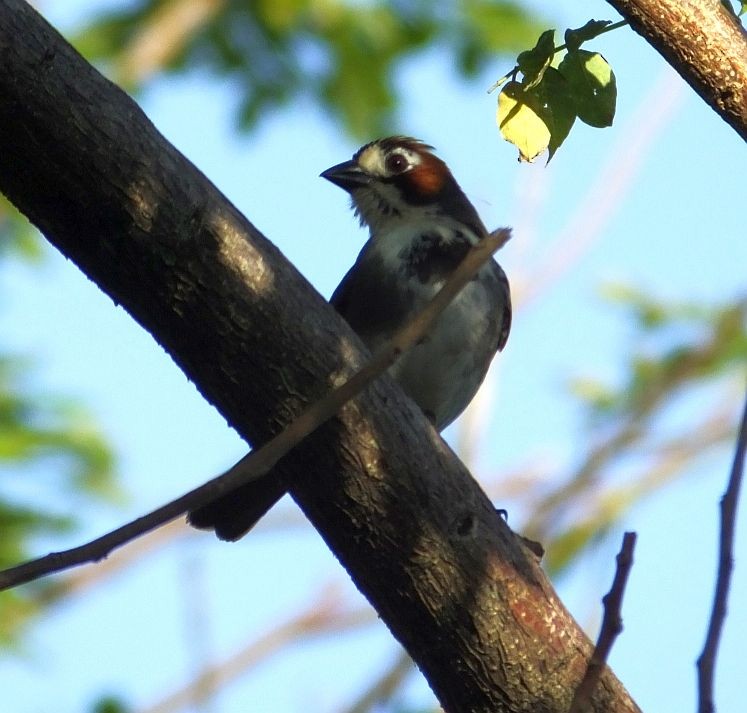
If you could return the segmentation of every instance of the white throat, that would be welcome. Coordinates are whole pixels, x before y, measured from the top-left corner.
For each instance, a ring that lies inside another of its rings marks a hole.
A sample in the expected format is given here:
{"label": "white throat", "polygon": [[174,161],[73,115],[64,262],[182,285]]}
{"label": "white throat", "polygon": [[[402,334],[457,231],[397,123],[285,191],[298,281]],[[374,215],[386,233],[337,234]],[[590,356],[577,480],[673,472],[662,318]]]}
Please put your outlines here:
{"label": "white throat", "polygon": [[352,195],[352,206],[362,225],[368,226],[371,237],[376,237],[384,233],[400,230],[405,225],[443,222],[444,218],[435,205],[414,206],[404,201],[399,192],[394,186],[386,184],[377,184],[357,189]]}

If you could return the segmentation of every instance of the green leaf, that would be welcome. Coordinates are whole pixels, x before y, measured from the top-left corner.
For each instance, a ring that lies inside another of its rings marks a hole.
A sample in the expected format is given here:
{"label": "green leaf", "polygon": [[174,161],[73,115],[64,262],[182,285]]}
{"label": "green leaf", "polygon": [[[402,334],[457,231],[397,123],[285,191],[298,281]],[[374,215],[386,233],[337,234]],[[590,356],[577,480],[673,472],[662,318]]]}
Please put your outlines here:
{"label": "green leaf", "polygon": [[542,81],[545,72],[551,64],[555,51],[554,36],[555,30],[550,29],[542,33],[534,48],[520,53],[517,58],[517,64],[524,77],[522,83],[526,89],[531,89]]}
{"label": "green leaf", "polygon": [[544,115],[550,129],[550,139],[548,147],[548,163],[570,132],[576,117],[576,109],[574,103],[570,100],[567,82],[557,69],[549,68],[546,72],[543,80],[537,89]]}
{"label": "green leaf", "polygon": [[557,69],[567,81],[571,96],[576,108],[576,112],[580,119],[589,125],[600,128],[612,125],[615,113],[617,92],[615,76],[610,66],[601,54],[577,49],[568,52]]}
{"label": "green leaf", "polygon": [[590,20],[583,26],[579,28],[566,30],[564,37],[567,47],[569,51],[578,50],[581,44],[602,34],[606,27],[612,23],[608,20]]}
{"label": "green leaf", "polygon": [[509,82],[500,94],[498,100],[497,121],[503,137],[518,148],[520,160],[530,162],[545,150],[549,151],[548,162],[567,136],[575,120],[575,113],[572,105],[568,100],[566,81],[554,68],[550,67],[545,70],[542,81],[530,89],[517,82]]}

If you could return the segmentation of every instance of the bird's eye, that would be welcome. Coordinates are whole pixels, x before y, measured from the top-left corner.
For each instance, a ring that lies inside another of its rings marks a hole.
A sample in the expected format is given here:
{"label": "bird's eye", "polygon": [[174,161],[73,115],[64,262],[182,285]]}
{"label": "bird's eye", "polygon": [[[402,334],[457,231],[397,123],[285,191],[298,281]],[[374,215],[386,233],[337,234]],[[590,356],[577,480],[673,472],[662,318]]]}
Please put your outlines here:
{"label": "bird's eye", "polygon": [[399,153],[395,153],[388,156],[386,160],[386,169],[391,174],[398,174],[403,172],[408,167],[408,162],[405,156]]}

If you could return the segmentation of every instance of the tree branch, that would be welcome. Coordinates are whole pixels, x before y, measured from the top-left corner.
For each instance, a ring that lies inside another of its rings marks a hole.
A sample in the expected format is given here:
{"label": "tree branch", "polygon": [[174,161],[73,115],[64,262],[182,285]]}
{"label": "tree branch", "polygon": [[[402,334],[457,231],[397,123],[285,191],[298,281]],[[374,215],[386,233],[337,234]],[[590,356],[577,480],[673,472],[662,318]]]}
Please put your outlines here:
{"label": "tree branch", "polygon": [[111,551],[197,507],[202,505],[268,473],[273,467],[305,438],[337,413],[343,405],[353,398],[391,366],[399,356],[423,338],[435,320],[477,271],[510,238],[510,229],[504,228],[493,232],[470,250],[440,290],[420,312],[396,332],[388,343],[349,379],[310,405],[286,427],[258,450],[252,451],[226,472],[149,513],[83,545],[35,559],[0,571],[0,591],[82,564],[98,561],[108,556]]}
{"label": "tree branch", "polygon": [[[158,340],[203,394],[250,443],[265,443],[319,396],[354,373],[366,358],[359,340],[334,311],[268,241],[183,156],[164,140],[136,105],[118,88],[104,79],[22,0],[0,0],[0,188],[65,254]],[[278,463],[294,497],[361,590],[421,668],[444,707],[449,711],[558,713],[566,711],[593,647],[558,599],[532,555],[526,552],[475,482],[417,408],[388,377],[384,375]],[[617,712],[638,710],[617,679],[605,669],[593,697],[593,711]]]}
{"label": "tree branch", "polygon": [[616,558],[617,565],[616,572],[610,591],[603,597],[604,614],[600,633],[593,654],[589,660],[585,674],[576,690],[569,713],[583,713],[589,709],[591,698],[615,640],[622,630],[622,621],[621,612],[623,596],[633,561],[633,552],[636,540],[636,532],[626,532],[623,538],[622,547]]}
{"label": "tree branch", "polygon": [[715,710],[714,703],[713,688],[715,665],[721,633],[727,612],[727,603],[733,565],[733,548],[737,509],[747,449],[747,395],[746,395],[733,463],[727,488],[720,503],[721,517],[721,526],[719,546],[719,559],[715,593],[704,649],[697,661],[699,702],[698,707],[699,713],[711,713]]}
{"label": "tree branch", "polygon": [[669,63],[712,109],[718,113],[743,139],[747,140],[747,36],[738,19],[717,0],[607,0],[627,20],[633,29],[644,37]]}

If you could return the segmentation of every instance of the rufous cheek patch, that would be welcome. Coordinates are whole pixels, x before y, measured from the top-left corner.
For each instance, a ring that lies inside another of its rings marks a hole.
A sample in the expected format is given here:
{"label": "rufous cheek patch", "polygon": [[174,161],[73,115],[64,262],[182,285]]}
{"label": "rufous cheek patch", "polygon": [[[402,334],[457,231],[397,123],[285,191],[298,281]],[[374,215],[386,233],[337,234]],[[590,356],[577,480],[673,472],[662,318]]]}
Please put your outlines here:
{"label": "rufous cheek patch", "polygon": [[437,195],[442,190],[445,178],[442,170],[437,166],[433,166],[425,164],[414,169],[409,173],[408,178],[411,184],[413,192],[424,197]]}

